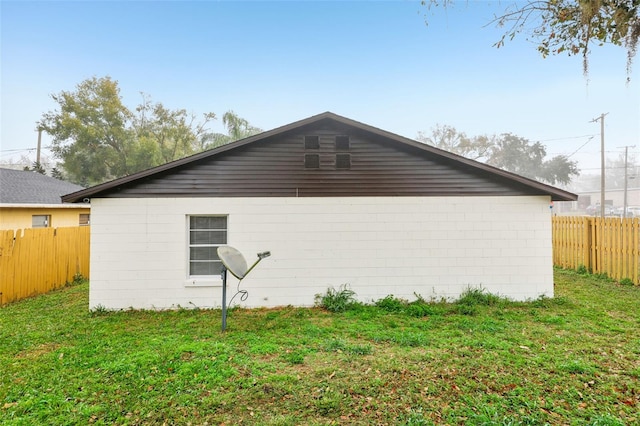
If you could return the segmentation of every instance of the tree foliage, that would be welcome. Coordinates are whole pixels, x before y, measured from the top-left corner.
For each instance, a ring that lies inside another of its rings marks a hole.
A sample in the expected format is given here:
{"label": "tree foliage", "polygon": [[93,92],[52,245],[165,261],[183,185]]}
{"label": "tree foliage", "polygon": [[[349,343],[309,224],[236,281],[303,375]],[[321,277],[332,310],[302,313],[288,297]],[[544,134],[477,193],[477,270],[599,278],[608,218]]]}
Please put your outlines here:
{"label": "tree foliage", "polygon": [[238,116],[232,111],[228,111],[222,115],[222,122],[227,131],[227,134],[218,133],[208,134],[206,137],[207,147],[212,148],[223,145],[230,142],[248,137],[260,132],[263,130],[253,126],[245,119]]}
{"label": "tree foliage", "polygon": [[572,177],[580,175],[576,162],[569,160],[565,155],[559,155],[547,160],[546,147],[539,142],[532,142],[524,138],[508,133],[499,135],[470,137],[450,126],[443,126],[437,125],[432,131],[431,135],[427,135],[421,131],[418,135],[417,140],[447,151],[503,169],[529,178],[543,181],[552,184],[570,184]]}
{"label": "tree foliage", "polygon": [[[555,54],[582,55],[584,73],[587,74],[590,49],[593,45],[611,44],[624,47],[627,52],[627,74],[630,75],[631,65],[636,52],[640,35],[640,0],[525,0],[508,3],[502,14],[496,15],[490,23],[505,29],[500,40],[495,43],[496,48],[503,46],[506,40],[511,40],[521,33],[528,33],[528,38],[537,44],[537,49],[544,57]],[[422,0],[428,7],[453,4],[454,0]]]}
{"label": "tree foliage", "polygon": [[208,126],[217,116],[213,113],[206,113],[200,119],[183,109],[171,110],[143,94],[143,101],[132,111],[125,106],[122,100],[117,82],[108,77],[98,78],[94,77],[79,83],[74,91],[65,91],[51,95],[59,109],[44,113],[37,126],[52,136],[52,151],[56,157],[62,160],[62,166],[69,180],[86,186],[100,183],[181,158],[235,140],[237,135],[246,136],[260,131],[230,111],[225,114],[225,123],[237,123],[233,134],[219,135],[209,131]]}
{"label": "tree foliage", "polygon": [[445,125],[436,125],[429,136],[423,132],[418,132],[417,140],[424,142],[441,149],[461,155],[467,158],[479,161],[486,161],[486,160],[495,141],[487,136],[469,137],[463,132],[460,132],[451,126]]}
{"label": "tree foliage", "polygon": [[38,173],[44,175],[46,175],[46,171],[42,164],[38,161],[34,161],[31,166],[25,166],[22,171],[29,171]]}

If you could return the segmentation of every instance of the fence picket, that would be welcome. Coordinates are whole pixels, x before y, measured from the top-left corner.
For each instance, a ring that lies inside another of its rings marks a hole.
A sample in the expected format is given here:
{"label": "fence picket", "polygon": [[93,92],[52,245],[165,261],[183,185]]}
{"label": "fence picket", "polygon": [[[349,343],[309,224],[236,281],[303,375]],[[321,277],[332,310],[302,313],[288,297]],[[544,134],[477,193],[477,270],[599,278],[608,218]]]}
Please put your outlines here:
{"label": "fence picket", "polygon": [[89,268],[90,226],[81,227],[30,229],[14,231],[0,231],[0,306],[24,298],[50,291],[72,281],[77,274],[89,278]]}

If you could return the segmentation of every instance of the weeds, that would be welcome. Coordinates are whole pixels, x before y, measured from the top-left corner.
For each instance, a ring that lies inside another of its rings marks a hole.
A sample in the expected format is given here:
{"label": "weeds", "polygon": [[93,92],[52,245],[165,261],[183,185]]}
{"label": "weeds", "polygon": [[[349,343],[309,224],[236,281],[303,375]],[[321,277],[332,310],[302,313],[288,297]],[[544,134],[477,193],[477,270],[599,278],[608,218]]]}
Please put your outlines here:
{"label": "weeds", "polygon": [[356,355],[367,355],[371,354],[373,350],[371,345],[367,344],[363,345],[351,344],[341,339],[333,339],[324,346],[324,350],[328,352],[335,352],[351,354]]}
{"label": "weeds", "polygon": [[100,316],[108,314],[110,311],[103,305],[101,303],[90,309],[90,314],[93,316]]}
{"label": "weeds", "polygon": [[588,275],[591,273],[590,271],[585,265],[581,264],[580,264],[577,269],[576,272],[580,275]]}
{"label": "weeds", "polygon": [[324,295],[318,294],[315,295],[315,301],[316,305],[325,309],[331,312],[343,312],[358,304],[355,298],[355,292],[349,289],[347,284],[343,284],[338,290],[330,287]]}
{"label": "weeds", "polygon": [[503,303],[508,302],[508,299],[492,294],[481,288],[472,288],[470,287],[465,290],[457,300],[456,304],[460,305],[475,306],[494,306]]}
{"label": "weeds", "polygon": [[623,278],[619,283],[624,286],[633,286],[636,284],[629,278]]}

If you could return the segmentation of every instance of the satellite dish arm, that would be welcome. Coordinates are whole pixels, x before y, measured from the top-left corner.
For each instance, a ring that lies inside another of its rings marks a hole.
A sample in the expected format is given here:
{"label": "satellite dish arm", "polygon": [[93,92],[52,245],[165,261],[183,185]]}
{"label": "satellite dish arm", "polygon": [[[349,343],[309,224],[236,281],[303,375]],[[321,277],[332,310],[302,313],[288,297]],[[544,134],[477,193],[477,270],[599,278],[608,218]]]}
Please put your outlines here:
{"label": "satellite dish arm", "polygon": [[252,269],[263,259],[270,256],[272,254],[268,251],[266,252],[258,253],[258,258],[251,267],[248,268],[243,277],[243,278],[247,276]]}

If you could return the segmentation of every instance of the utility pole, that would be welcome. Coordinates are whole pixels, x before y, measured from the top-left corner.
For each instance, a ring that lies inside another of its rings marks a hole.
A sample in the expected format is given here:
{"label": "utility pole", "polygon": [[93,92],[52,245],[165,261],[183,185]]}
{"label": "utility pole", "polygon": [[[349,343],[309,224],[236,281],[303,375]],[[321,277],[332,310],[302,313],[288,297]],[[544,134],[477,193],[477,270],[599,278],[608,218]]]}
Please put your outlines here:
{"label": "utility pole", "polygon": [[600,121],[601,129],[600,133],[601,135],[601,198],[600,202],[601,208],[601,217],[605,217],[605,161],[604,138],[604,118],[609,113],[603,113],[598,117],[590,121],[595,122]]}
{"label": "utility pole", "polygon": [[628,148],[635,148],[635,144],[634,146],[624,146],[625,152],[624,169],[625,167],[624,174],[624,194],[623,211],[622,218],[626,218],[627,214],[628,200],[627,193],[628,195]]}
{"label": "utility pole", "polygon": [[40,165],[41,153],[41,140],[42,130],[40,127],[38,130],[37,153],[36,154],[36,162],[38,165],[39,166]]}

